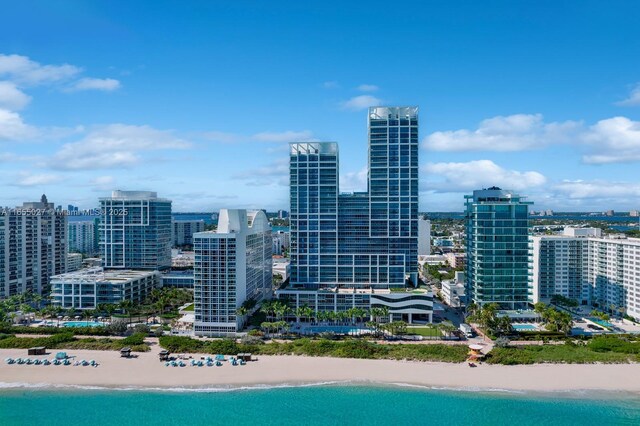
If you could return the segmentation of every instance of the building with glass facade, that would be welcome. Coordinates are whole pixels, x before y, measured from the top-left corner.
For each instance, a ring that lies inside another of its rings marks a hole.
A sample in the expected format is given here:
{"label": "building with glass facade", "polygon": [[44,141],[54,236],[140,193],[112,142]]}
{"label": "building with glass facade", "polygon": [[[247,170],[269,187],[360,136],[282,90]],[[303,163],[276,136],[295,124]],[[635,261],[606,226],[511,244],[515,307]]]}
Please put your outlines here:
{"label": "building with glass facade", "polygon": [[195,261],[194,266],[194,309],[195,313],[194,334],[200,336],[232,336],[242,329],[246,317],[237,314],[237,310],[247,300],[251,299],[257,302],[270,296],[272,283],[272,242],[271,229],[265,213],[261,211],[232,210],[222,209],[219,216],[217,231],[202,232],[194,234]]}
{"label": "building with glass facade", "polygon": [[70,252],[75,252],[84,254],[89,256],[93,256],[99,253],[99,245],[96,237],[98,234],[99,221],[96,217],[96,220],[88,221],[69,221],[68,226],[68,244]]}
{"label": "building with glass facade", "polygon": [[153,289],[159,285],[160,273],[156,271],[106,270],[99,267],[58,275],[51,277],[51,300],[54,307],[81,309],[94,309],[101,304],[116,304],[128,299],[134,303],[141,303]]}
{"label": "building with glass facade", "polygon": [[466,205],[467,292],[470,301],[480,305],[496,303],[503,309],[527,309],[533,298],[532,288],[531,253],[529,239],[529,228],[528,207],[533,204],[513,192],[494,187],[475,191],[471,195],[465,196]]}
{"label": "building with glass facade", "polygon": [[3,208],[0,217],[0,299],[6,297],[27,292],[43,295],[48,294],[49,278],[53,275],[66,272],[67,252],[67,229],[68,217],[64,212],[54,210],[54,203],[49,203],[44,194],[39,202],[26,202],[21,206],[14,208]]}
{"label": "building with glass facade", "polygon": [[100,199],[101,214],[100,227],[100,250],[104,268],[116,269],[165,270],[171,268],[171,240],[172,236],[171,223],[171,201],[163,198],[158,198],[156,192],[138,191],[121,191],[117,190],[112,192],[112,197]]}
{"label": "building with glass facade", "polygon": [[174,247],[193,246],[193,241],[192,237],[194,233],[205,231],[205,224],[204,220],[172,220],[172,243]]}
{"label": "building with glass facade", "polygon": [[368,188],[367,192],[339,193],[339,164],[338,145],[334,142],[314,142],[294,143],[290,144],[290,243],[291,273],[289,286],[279,291],[279,297],[287,298],[286,293],[300,290],[335,291],[362,290],[367,300],[372,291],[388,291],[392,288],[404,288],[408,280],[412,285],[417,285],[418,230],[418,107],[371,107],[368,116],[369,155]]}

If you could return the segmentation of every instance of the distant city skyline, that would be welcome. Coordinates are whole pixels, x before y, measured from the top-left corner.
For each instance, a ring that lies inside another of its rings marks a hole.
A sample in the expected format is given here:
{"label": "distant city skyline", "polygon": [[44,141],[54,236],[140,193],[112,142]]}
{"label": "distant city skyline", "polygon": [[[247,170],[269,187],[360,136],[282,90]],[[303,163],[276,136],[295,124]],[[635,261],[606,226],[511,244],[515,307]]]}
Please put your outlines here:
{"label": "distant city skyline", "polygon": [[45,194],[57,204],[93,208],[113,190],[149,190],[173,201],[174,212],[214,212],[222,208],[289,210],[288,142],[334,141],[340,144],[341,191],[367,191],[366,108],[375,105],[418,105],[421,111],[419,212],[464,211],[464,193],[494,185],[520,193],[535,203],[535,210],[575,211],[640,210],[640,55],[640,29],[636,22],[640,7],[635,1],[526,4],[512,1],[439,3],[411,1],[401,8],[389,7],[389,2],[296,4],[283,2],[190,3],[189,7],[172,4],[122,3],[116,8],[106,4],[72,1],[5,4],[0,36],[0,204],[12,207]]}

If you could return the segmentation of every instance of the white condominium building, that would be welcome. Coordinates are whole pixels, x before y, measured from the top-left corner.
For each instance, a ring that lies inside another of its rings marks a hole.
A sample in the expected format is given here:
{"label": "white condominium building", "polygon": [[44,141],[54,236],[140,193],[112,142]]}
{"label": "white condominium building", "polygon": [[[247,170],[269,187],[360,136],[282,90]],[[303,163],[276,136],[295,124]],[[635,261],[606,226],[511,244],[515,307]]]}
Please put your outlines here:
{"label": "white condominium building", "polygon": [[581,229],[567,228],[562,235],[532,236],[533,248],[533,262],[534,302],[548,301],[555,293],[576,300],[582,304],[597,304],[603,309],[625,314],[640,319],[640,239],[630,238],[602,237],[599,229]]}
{"label": "white condominium building", "polygon": [[48,286],[49,276],[66,272],[67,254],[67,224],[68,218],[64,213],[55,211],[53,203],[49,203],[44,194],[39,202],[25,202],[22,206],[14,208],[0,208],[0,299],[25,292],[31,292],[42,295],[48,294]]}
{"label": "white condominium building", "polygon": [[230,210],[222,209],[219,216],[218,227],[216,231],[203,232],[194,234],[194,245],[195,257],[194,270],[195,334],[201,336],[232,336],[242,329],[245,318],[237,315],[237,311],[247,299],[259,301],[270,293],[272,282],[272,242],[271,229],[264,211]]}

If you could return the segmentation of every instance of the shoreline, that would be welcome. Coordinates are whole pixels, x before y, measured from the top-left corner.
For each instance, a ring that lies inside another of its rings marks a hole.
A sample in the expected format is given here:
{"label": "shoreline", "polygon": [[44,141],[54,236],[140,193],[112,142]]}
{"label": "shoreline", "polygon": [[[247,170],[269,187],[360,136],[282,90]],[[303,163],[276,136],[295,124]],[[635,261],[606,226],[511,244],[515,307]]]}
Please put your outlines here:
{"label": "shoreline", "polygon": [[[597,391],[640,395],[640,381],[632,379],[640,373],[640,364],[544,364],[509,366],[483,364],[471,369],[466,363],[450,363],[291,356],[262,356],[244,366],[232,366],[227,363],[220,367],[166,367],[158,359],[159,347],[154,346],[150,352],[136,354],[139,358],[123,359],[116,351],[90,351],[86,350],[66,351],[78,359],[95,359],[100,365],[96,367],[40,365],[6,365],[4,358],[26,357],[26,349],[0,349],[0,390],[60,388],[73,389],[196,392],[208,392],[285,387],[347,385],[362,386],[397,386],[437,390],[524,393],[562,392],[571,394]],[[196,359],[201,355],[192,354]]]}

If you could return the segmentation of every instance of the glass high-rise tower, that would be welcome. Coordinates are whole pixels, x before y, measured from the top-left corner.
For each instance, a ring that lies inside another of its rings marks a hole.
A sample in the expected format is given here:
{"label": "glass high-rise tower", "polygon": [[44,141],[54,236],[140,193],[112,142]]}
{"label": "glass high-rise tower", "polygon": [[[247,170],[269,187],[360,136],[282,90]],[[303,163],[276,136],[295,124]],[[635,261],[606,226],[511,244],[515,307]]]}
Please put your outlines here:
{"label": "glass high-rise tower", "polygon": [[532,202],[527,202],[523,196],[495,187],[474,191],[472,195],[466,195],[466,218],[467,272],[467,293],[470,301],[480,305],[496,303],[503,309],[526,309],[533,298],[531,262],[532,258],[529,239],[529,226],[528,209]]}
{"label": "glass high-rise tower", "polygon": [[165,270],[171,268],[171,241],[172,237],[171,222],[171,200],[158,198],[156,192],[142,191],[123,191],[117,190],[112,192],[112,196],[107,198],[100,198],[101,213],[100,230],[100,249],[103,267],[109,269],[138,269]]}
{"label": "glass high-rise tower", "polygon": [[369,150],[368,191],[347,194],[339,194],[339,169],[338,146],[335,142],[292,143],[290,149],[290,178],[291,274],[290,283],[292,288],[319,289],[325,288],[386,289],[394,287],[404,287],[407,277],[416,285],[417,279],[418,212],[418,107],[371,107],[368,116]]}

